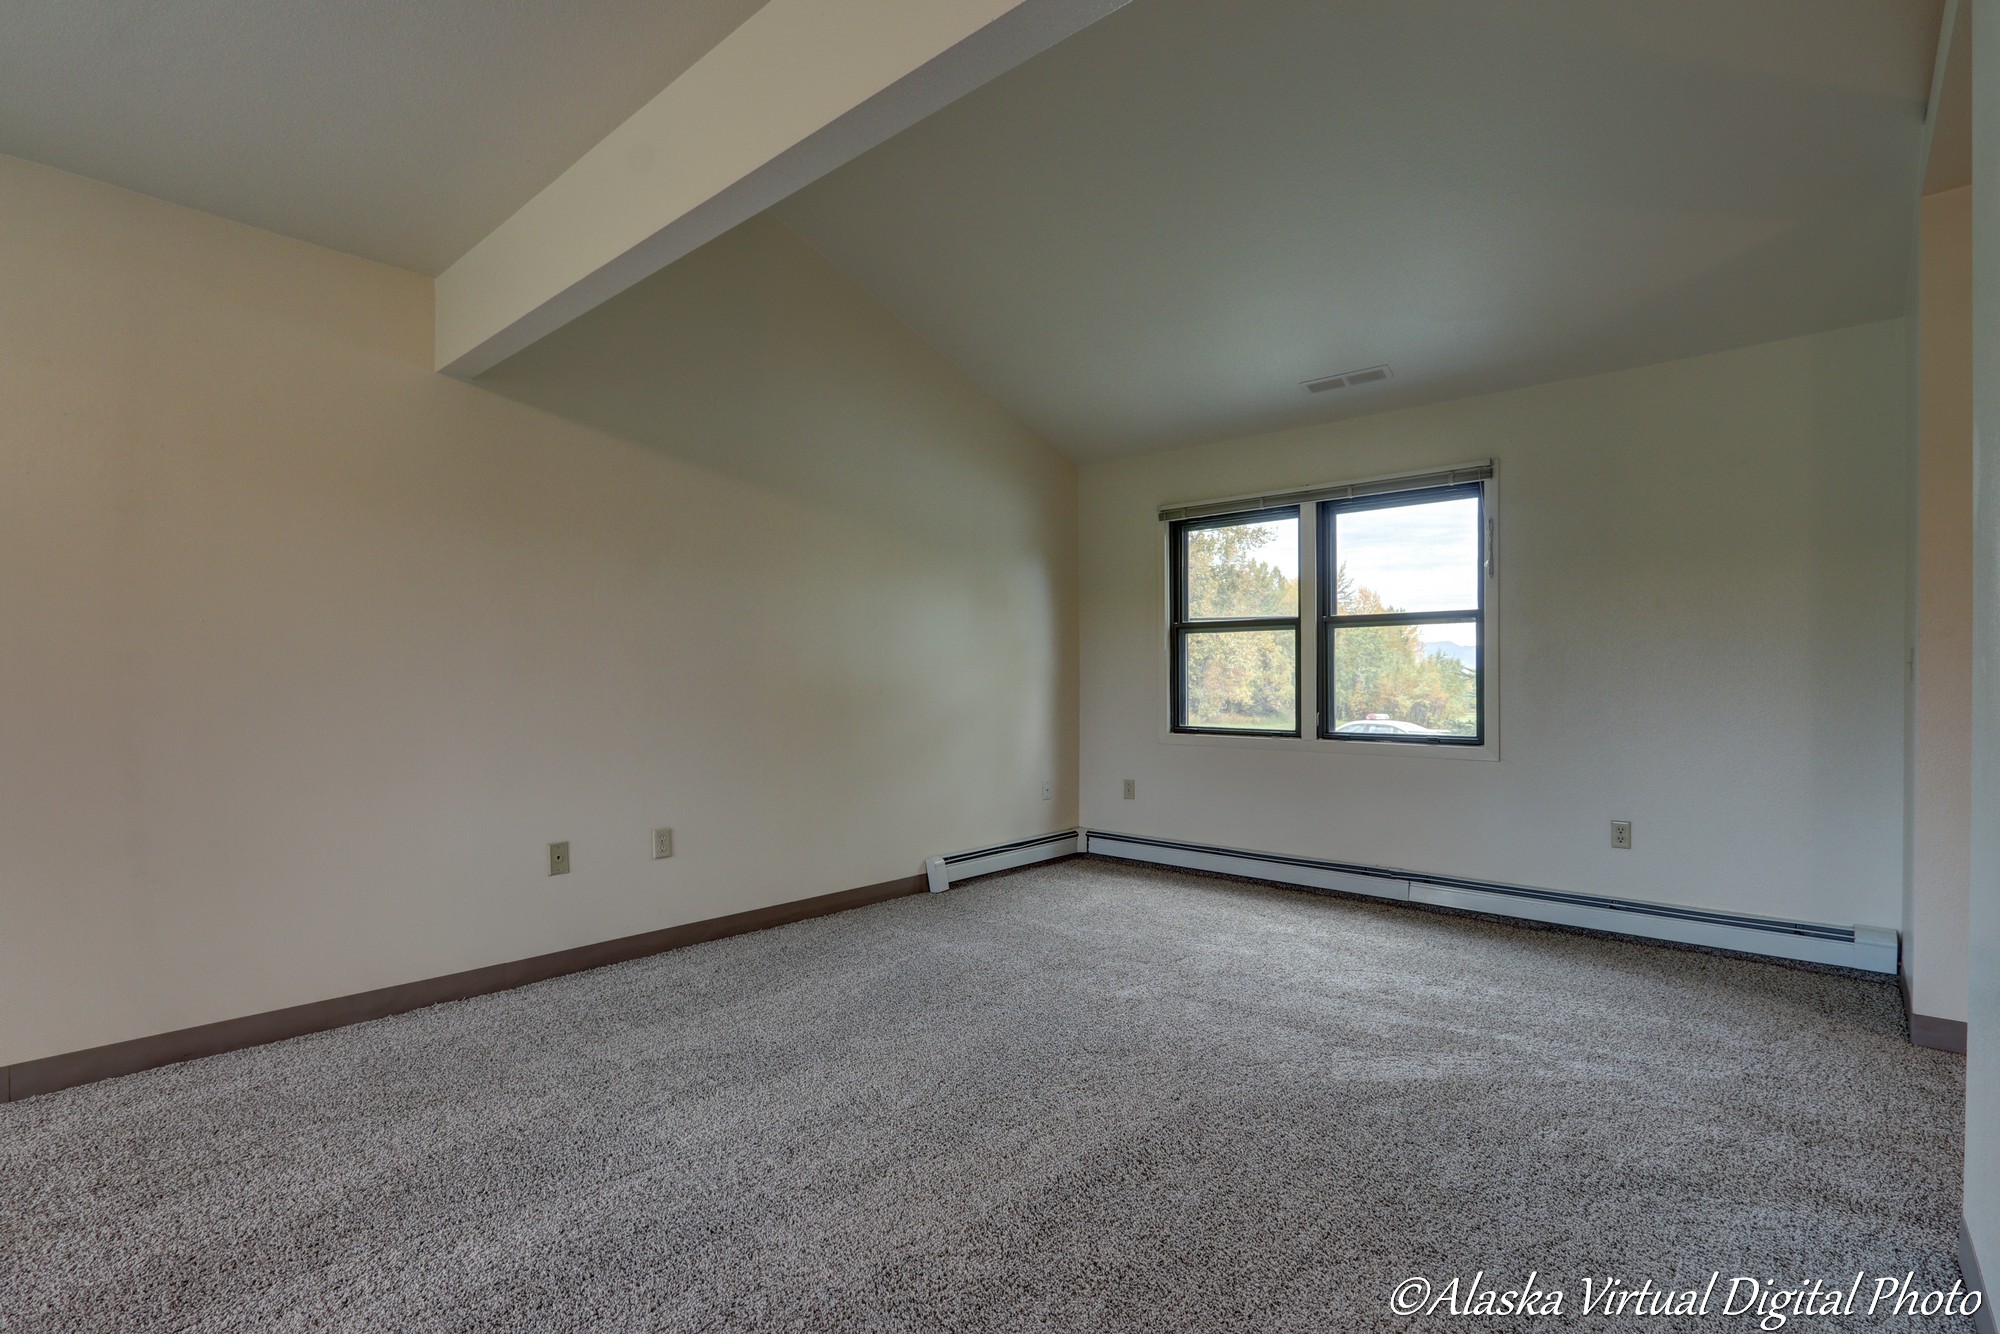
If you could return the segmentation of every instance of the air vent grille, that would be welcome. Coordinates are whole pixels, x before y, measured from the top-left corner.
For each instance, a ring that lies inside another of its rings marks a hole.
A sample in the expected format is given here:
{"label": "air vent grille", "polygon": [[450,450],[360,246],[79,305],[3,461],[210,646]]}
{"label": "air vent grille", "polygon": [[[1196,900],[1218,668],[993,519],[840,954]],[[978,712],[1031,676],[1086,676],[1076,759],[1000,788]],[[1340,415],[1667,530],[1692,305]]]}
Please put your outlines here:
{"label": "air vent grille", "polygon": [[1377,366],[1318,378],[1304,382],[1303,386],[1308,392],[1319,393],[1382,382],[1391,378],[1391,370],[1386,366]]}

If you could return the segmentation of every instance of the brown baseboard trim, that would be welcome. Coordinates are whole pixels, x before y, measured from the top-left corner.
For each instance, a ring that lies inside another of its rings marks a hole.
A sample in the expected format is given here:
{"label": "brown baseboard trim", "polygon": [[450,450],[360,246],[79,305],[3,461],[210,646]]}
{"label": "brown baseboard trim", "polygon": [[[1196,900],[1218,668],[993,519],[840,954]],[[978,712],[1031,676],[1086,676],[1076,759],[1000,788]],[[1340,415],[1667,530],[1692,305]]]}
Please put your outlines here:
{"label": "brown baseboard trim", "polygon": [[0,1101],[18,1100],[117,1076],[345,1026],[733,936],[766,929],[928,891],[927,877],[918,875],[428,979],[0,1067]]}
{"label": "brown baseboard trim", "polygon": [[1913,1045],[1965,1056],[1968,1049],[1968,1025],[1966,1021],[1952,1020],[1921,1014],[1913,1009],[1909,976],[1899,969],[1898,981],[1902,996],[1910,1039]]}
{"label": "brown baseboard trim", "polygon": [[1968,1025],[1966,1021],[1952,1020],[1910,1012],[1908,1017],[1911,1042],[1916,1046],[1964,1055],[1968,1049]]}
{"label": "brown baseboard trim", "polygon": [[1985,1284],[1979,1259],[1974,1248],[1969,1226],[1961,1215],[1958,1251],[1958,1258],[1962,1276],[1968,1288],[1983,1294],[1983,1298],[1973,1318],[1976,1334],[2000,1334],[2000,1320],[1996,1320],[1996,1310],[1993,1303],[1993,1294]]}

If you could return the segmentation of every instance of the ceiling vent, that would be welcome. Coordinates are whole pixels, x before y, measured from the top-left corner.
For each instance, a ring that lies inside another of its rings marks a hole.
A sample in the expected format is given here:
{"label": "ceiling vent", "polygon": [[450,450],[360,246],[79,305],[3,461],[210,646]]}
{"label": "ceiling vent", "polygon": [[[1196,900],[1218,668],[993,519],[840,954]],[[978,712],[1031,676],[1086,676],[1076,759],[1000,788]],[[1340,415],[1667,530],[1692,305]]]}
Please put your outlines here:
{"label": "ceiling vent", "polygon": [[1388,366],[1376,366],[1359,370],[1322,377],[1303,382],[1303,386],[1308,392],[1319,393],[1382,382],[1392,378]]}

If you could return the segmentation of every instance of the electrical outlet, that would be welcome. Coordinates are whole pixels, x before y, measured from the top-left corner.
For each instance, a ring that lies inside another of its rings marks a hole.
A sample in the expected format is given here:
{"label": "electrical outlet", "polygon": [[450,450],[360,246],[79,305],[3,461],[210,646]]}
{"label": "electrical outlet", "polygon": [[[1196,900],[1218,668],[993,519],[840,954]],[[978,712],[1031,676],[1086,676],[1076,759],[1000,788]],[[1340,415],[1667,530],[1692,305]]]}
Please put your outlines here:
{"label": "electrical outlet", "polygon": [[1134,800],[1136,796],[1136,780],[1127,777],[1123,782],[1123,800]]}
{"label": "electrical outlet", "polygon": [[548,846],[549,876],[568,874],[571,868],[570,845],[568,841],[551,842]]}
{"label": "electrical outlet", "polygon": [[1614,819],[1611,823],[1611,845],[1614,849],[1629,850],[1633,847],[1632,822]]}
{"label": "electrical outlet", "polygon": [[1041,798],[1045,801],[1050,801],[1053,797],[1053,781],[1045,780],[1041,786]]}
{"label": "electrical outlet", "polygon": [[653,831],[653,851],[652,855],[654,859],[664,859],[673,857],[673,830],[669,828],[658,828]]}

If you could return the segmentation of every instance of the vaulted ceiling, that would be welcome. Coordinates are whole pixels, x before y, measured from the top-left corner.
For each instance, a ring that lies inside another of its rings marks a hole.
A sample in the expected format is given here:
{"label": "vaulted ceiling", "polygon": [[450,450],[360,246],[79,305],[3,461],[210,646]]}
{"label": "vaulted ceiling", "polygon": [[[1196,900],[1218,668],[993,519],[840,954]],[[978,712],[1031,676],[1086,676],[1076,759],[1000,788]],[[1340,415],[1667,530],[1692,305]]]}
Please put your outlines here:
{"label": "vaulted ceiling", "polygon": [[[1615,369],[1899,315],[1911,256],[1921,128],[1940,16],[1940,0],[1436,0],[1394,4],[1309,0],[1137,0],[780,204],[779,216],[1063,450],[1087,459]],[[1386,383],[1311,395],[1301,381],[1385,363]]]}
{"label": "vaulted ceiling", "polygon": [[[1943,0],[1134,0],[783,200],[777,215],[1059,448],[1087,460],[1638,365],[1901,314],[1907,291],[1925,104]],[[747,20],[765,0],[425,0],[268,0],[0,0],[0,150],[427,274],[442,271]],[[1119,0],[1025,0],[1067,33]],[[1373,384],[1313,395],[1302,381],[1383,364],[1391,377]]]}

